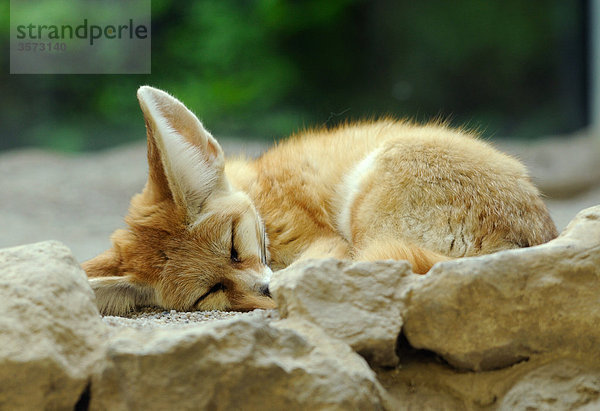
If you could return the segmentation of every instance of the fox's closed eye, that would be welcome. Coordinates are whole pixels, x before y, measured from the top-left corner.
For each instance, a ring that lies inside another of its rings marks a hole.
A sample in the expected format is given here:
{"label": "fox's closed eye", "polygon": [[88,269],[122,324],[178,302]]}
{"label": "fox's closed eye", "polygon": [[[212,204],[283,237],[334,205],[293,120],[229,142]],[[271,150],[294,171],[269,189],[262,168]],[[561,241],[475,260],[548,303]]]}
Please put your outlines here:
{"label": "fox's closed eye", "polygon": [[241,262],[237,250],[236,250],[234,245],[232,243],[230,254],[230,258],[232,262],[237,263]]}
{"label": "fox's closed eye", "polygon": [[266,231],[263,227],[262,233],[261,252],[261,262],[266,266],[268,262],[267,259],[266,232]]}
{"label": "fox's closed eye", "polygon": [[205,299],[210,295],[216,293],[220,291],[224,291],[226,290],[226,286],[222,283],[218,283],[213,286],[204,294],[198,298],[194,304],[194,306],[198,305],[199,303]]}
{"label": "fox's closed eye", "polygon": [[236,248],[235,247],[235,236],[234,231],[235,233],[235,227],[233,226],[232,225],[231,241],[230,258],[232,262],[237,263],[241,262],[239,255]]}

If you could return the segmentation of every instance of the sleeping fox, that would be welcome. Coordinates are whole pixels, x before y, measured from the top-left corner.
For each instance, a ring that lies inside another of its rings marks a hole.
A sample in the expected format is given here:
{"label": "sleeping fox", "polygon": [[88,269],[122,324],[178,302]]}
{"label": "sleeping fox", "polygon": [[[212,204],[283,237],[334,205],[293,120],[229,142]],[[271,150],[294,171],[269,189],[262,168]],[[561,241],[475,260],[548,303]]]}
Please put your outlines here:
{"label": "sleeping fox", "polygon": [[125,229],[116,230],[112,236],[112,248],[83,264],[103,314],[118,315],[141,306],[152,305],[179,310],[248,310],[275,307],[267,286],[272,272],[304,259],[331,257],[366,261],[388,259],[409,260],[415,273],[424,274],[439,261],[540,244],[557,237],[556,227],[523,165],[465,131],[452,129],[442,124],[417,125],[404,121],[385,120],[343,125],[333,130],[313,130],[289,138],[253,161],[241,158],[225,161],[223,149],[192,112],[170,94],[144,85],[136,93],[146,122],[149,177],[143,191],[132,198]]}

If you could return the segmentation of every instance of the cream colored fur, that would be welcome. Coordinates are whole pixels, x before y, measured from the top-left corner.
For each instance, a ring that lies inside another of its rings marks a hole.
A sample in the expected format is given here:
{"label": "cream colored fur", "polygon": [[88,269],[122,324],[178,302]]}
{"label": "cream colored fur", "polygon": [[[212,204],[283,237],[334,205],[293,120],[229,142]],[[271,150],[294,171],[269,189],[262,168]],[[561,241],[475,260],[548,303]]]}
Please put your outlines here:
{"label": "cream colored fur", "polygon": [[109,313],[113,315],[122,315],[140,306],[150,306],[158,304],[155,289],[145,285],[139,285],[126,276],[112,276],[110,277],[97,277],[89,279],[90,286],[95,292],[99,310],[104,313]]}
{"label": "cream colored fur", "polygon": [[149,177],[143,192],[132,199],[127,230],[117,230],[113,236],[113,248],[84,264],[96,293],[102,313],[121,313],[147,303],[182,310],[207,309],[242,310],[273,307],[266,288],[271,268],[280,269],[302,259],[329,257],[370,260],[394,258],[408,260],[416,273],[425,273],[438,261],[540,244],[558,235],[538,192],[520,162],[500,152],[468,131],[451,129],[443,124],[416,125],[405,121],[385,120],[344,125],[332,130],[307,131],[276,145],[257,160],[237,159],[225,162],[221,146],[186,107],[167,93],[144,86],[137,92],[147,125]]}

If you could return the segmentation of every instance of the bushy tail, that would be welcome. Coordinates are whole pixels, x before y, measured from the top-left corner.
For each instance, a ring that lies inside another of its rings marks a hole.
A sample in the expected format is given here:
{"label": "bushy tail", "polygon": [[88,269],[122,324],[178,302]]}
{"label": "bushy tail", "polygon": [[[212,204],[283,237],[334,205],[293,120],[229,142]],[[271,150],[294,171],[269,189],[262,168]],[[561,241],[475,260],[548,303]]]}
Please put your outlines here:
{"label": "bushy tail", "polygon": [[414,273],[423,274],[428,272],[432,266],[438,262],[453,259],[421,247],[406,243],[400,240],[392,239],[390,240],[379,240],[370,242],[366,248],[358,251],[354,257],[355,260],[368,261],[385,260],[389,259],[398,260],[406,260],[410,262]]}

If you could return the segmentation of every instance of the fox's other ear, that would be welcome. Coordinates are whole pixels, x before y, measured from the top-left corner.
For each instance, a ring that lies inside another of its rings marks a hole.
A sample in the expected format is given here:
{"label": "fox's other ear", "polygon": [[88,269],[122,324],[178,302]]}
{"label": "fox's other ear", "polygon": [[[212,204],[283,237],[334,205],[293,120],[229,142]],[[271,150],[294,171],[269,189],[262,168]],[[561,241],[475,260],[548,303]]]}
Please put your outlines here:
{"label": "fox's other ear", "polygon": [[147,187],[154,193],[156,200],[171,199],[177,204],[194,214],[198,211],[205,199],[223,182],[224,154],[219,144],[203,126],[196,116],[179,101],[167,93],[148,86],[141,86],[137,94],[145,119],[147,129],[149,174]]}
{"label": "fox's other ear", "polygon": [[110,277],[99,277],[89,278],[89,283],[96,296],[96,302],[99,310],[102,315],[123,315],[136,308],[146,306],[156,305],[157,301],[155,289],[150,286],[134,282],[130,276],[112,276]]}
{"label": "fox's other ear", "polygon": [[111,248],[91,259],[86,261],[81,264],[88,277],[115,276],[119,274],[119,261],[115,253],[114,249]]}

